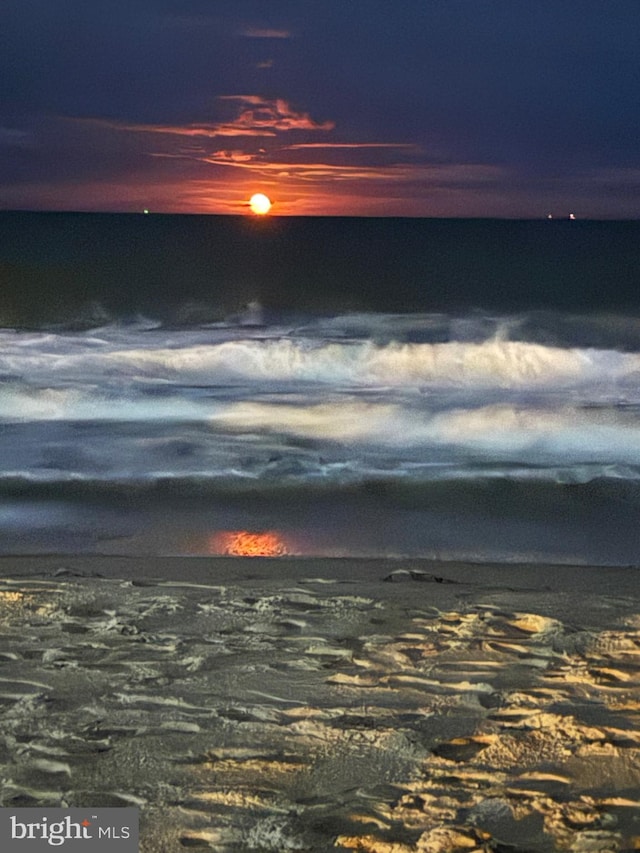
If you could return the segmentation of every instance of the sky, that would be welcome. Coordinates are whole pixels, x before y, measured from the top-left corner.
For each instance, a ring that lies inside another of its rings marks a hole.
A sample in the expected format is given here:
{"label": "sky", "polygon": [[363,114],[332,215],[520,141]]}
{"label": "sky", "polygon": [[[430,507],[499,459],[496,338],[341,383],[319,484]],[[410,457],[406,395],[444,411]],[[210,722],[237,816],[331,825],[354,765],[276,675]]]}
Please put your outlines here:
{"label": "sky", "polygon": [[0,209],[180,212],[251,215],[247,200],[254,192],[266,193],[278,215],[524,217],[639,218],[640,208],[640,0],[142,0],[4,0],[0,5]]}

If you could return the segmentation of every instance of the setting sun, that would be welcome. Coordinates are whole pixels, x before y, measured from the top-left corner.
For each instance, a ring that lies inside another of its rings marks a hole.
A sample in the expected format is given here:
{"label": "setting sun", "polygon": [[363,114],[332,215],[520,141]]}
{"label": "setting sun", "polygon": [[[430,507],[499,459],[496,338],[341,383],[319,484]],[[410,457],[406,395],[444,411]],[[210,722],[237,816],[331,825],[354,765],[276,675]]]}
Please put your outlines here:
{"label": "setting sun", "polygon": [[265,195],[261,193],[256,193],[251,198],[249,202],[250,207],[253,213],[259,215],[264,215],[268,213],[272,206],[271,200]]}

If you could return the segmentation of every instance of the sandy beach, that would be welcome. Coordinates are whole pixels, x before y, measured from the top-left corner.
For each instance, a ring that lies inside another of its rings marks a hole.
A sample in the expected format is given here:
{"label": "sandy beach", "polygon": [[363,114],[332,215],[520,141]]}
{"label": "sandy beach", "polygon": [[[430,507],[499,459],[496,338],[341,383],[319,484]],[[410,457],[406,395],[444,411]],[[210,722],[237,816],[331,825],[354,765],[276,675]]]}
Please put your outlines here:
{"label": "sandy beach", "polygon": [[383,853],[478,851],[624,851],[640,849],[640,611],[637,569],[572,566],[502,566],[412,561],[322,559],[94,558],[2,558],[0,589],[0,671],[1,789],[3,806],[139,806],[142,853],[171,853],[188,848],[224,851],[356,850]]}

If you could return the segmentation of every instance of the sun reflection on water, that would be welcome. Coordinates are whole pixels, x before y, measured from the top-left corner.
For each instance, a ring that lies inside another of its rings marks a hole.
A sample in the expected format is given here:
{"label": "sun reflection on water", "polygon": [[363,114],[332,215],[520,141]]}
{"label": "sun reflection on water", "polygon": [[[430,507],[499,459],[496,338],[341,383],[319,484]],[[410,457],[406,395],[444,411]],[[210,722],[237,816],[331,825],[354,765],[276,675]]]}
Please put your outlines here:
{"label": "sun reflection on water", "polygon": [[207,541],[208,553],[218,555],[252,557],[280,557],[295,553],[290,542],[278,531],[263,531],[259,532],[242,530],[234,531],[220,531],[210,536]]}

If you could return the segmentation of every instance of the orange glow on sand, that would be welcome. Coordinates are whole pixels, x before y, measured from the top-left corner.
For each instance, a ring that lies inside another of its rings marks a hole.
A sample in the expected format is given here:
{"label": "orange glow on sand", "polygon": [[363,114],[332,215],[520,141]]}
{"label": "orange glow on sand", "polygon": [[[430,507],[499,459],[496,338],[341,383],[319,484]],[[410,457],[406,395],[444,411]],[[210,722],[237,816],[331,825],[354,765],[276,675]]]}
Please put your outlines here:
{"label": "orange glow on sand", "polygon": [[247,531],[221,531],[209,537],[208,544],[209,553],[230,556],[255,557],[281,557],[291,553],[289,545],[280,533],[276,531],[255,532]]}
{"label": "orange glow on sand", "polygon": [[250,199],[249,204],[253,213],[257,215],[266,215],[270,210],[272,206],[271,200],[265,195],[261,193],[255,193]]}

